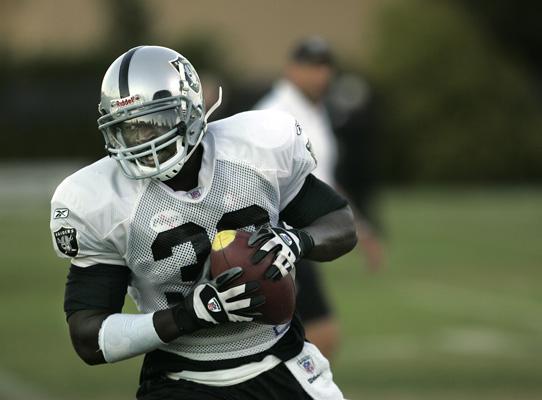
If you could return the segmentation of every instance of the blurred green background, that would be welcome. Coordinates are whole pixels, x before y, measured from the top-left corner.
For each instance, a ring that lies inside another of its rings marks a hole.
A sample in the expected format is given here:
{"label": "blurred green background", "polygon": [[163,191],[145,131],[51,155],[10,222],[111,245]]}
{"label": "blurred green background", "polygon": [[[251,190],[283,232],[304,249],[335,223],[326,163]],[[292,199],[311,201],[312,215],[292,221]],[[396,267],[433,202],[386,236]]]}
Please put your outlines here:
{"label": "blurred green background", "polygon": [[82,165],[103,156],[103,143],[95,123],[101,77],[112,60],[127,49],[143,43],[171,46],[187,56],[199,71],[215,75],[225,90],[225,102],[219,117],[250,108],[280,73],[290,45],[302,36],[317,33],[328,38],[336,51],[342,71],[362,77],[369,90],[370,141],[349,148],[361,158],[371,159],[370,169],[347,171],[368,181],[373,189],[373,211],[385,241],[386,269],[369,274],[356,251],[323,267],[341,324],[343,340],[337,357],[332,361],[335,378],[350,399],[542,399],[542,295],[540,290],[542,274],[542,189],[542,111],[542,32],[539,27],[542,3],[533,1],[367,0],[276,2],[262,6],[245,0],[233,3],[187,4],[170,0],[154,1],[59,0],[55,2],[5,0],[0,5],[0,221],[2,328],[0,332],[0,399],[133,399],[138,379],[139,359],[112,365],[87,367],[78,359],[70,344],[61,306],[67,266],[54,255],[48,229],[48,199],[61,179]]}

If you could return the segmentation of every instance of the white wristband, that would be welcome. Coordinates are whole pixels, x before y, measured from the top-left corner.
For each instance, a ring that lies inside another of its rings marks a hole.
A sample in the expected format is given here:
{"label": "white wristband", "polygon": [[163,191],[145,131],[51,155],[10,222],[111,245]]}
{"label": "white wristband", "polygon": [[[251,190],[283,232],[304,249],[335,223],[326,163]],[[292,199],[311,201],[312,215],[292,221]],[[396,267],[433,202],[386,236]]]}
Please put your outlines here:
{"label": "white wristband", "polygon": [[163,344],[155,330],[153,323],[153,313],[147,314],[112,314],[103,321],[98,338],[99,347],[106,361],[110,363],[133,357],[154,350]]}

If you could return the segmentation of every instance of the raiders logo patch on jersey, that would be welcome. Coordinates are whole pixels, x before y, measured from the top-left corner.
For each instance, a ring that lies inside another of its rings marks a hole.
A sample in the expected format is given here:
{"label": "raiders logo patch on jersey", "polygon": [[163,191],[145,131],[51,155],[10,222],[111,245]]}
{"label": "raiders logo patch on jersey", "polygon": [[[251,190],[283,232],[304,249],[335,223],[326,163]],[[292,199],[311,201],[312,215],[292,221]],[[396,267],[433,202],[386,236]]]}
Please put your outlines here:
{"label": "raiders logo patch on jersey", "polygon": [[76,236],[77,233],[75,228],[62,227],[54,232],[55,241],[58,248],[62,253],[68,256],[73,257],[77,255],[79,249]]}

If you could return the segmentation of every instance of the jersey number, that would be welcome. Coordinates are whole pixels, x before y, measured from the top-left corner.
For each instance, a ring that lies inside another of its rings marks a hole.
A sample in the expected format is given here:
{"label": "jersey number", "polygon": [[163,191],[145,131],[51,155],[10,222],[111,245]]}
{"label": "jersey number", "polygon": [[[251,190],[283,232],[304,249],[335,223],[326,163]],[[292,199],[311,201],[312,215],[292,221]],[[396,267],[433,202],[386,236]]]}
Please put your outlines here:
{"label": "jersey number", "polygon": [[[174,247],[187,243],[191,243],[196,256],[196,263],[181,267],[181,279],[183,282],[194,281],[198,276],[211,249],[211,243],[205,228],[192,222],[188,222],[184,224],[158,234],[151,246],[153,257],[156,262],[172,256]],[[258,205],[252,205],[244,208],[223,214],[216,226],[217,231],[232,229],[234,230],[253,225],[257,226],[262,225],[270,221],[269,212]],[[178,303],[182,297],[181,293],[166,292],[168,303],[173,304]]]}

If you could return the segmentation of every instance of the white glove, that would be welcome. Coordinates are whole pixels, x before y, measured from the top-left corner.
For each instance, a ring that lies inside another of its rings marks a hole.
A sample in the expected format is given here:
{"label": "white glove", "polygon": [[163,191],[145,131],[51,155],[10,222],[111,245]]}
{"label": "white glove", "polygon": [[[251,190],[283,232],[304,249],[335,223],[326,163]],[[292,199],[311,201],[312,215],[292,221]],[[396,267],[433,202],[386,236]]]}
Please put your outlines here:
{"label": "white glove", "polygon": [[192,292],[187,295],[182,303],[174,307],[174,318],[181,331],[188,333],[198,329],[216,324],[228,322],[246,322],[259,318],[262,314],[253,310],[265,303],[265,296],[253,293],[261,286],[257,281],[251,281],[226,289],[228,285],[243,274],[243,270],[240,266],[228,269],[212,280],[209,280],[210,272],[210,258],[208,258],[203,269],[202,278],[196,283]]}
{"label": "white glove", "polygon": [[270,253],[275,253],[276,255],[272,265],[266,270],[265,277],[268,279],[278,280],[290,273],[294,269],[297,262],[313,248],[314,244],[313,239],[307,232],[293,228],[289,229],[278,227],[263,226],[251,235],[248,242],[249,246],[258,248],[251,260],[254,264],[258,263]]}

